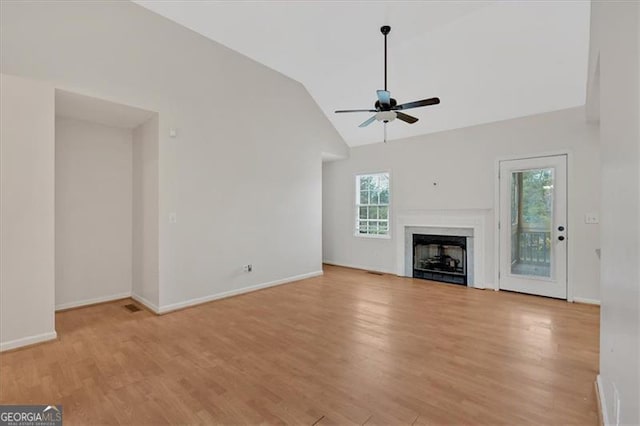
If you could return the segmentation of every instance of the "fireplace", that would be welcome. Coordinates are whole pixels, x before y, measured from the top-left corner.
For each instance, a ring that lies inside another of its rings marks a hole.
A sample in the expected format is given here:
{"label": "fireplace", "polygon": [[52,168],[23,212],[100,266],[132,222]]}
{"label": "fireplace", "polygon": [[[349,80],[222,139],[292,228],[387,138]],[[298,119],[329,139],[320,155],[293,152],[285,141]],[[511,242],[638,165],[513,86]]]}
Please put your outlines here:
{"label": "fireplace", "polygon": [[463,236],[435,235],[413,234],[413,277],[418,278],[450,283],[463,285],[467,285],[467,238]]}

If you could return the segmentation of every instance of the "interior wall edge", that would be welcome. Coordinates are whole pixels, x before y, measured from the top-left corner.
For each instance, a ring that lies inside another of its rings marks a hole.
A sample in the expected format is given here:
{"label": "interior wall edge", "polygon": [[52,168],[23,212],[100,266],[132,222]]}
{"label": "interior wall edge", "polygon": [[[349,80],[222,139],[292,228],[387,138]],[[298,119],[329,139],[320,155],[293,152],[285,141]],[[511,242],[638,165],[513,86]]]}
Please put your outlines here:
{"label": "interior wall edge", "polygon": [[140,303],[155,314],[159,314],[159,307],[144,297],[135,293],[132,293],[131,296],[132,299]]}
{"label": "interior wall edge", "polygon": [[609,425],[611,424],[608,417],[608,413],[606,407],[607,407],[606,402],[602,381],[602,376],[598,373],[595,383],[596,388],[597,392],[597,401],[598,405],[597,408],[602,419],[603,425]]}
{"label": "interior wall edge", "polygon": [[0,235],[0,351],[28,345],[55,338],[54,287],[55,280],[54,167],[54,88],[46,82],[0,73],[1,126],[0,147],[1,173],[0,184]]}

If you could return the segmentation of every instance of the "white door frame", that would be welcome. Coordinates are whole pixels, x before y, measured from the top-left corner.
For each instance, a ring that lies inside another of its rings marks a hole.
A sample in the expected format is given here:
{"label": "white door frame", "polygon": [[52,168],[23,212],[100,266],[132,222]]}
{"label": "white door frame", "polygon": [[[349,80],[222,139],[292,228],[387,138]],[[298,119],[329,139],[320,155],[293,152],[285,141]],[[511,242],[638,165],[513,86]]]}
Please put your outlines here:
{"label": "white door frame", "polygon": [[[567,225],[574,222],[573,207],[574,202],[571,190],[571,186],[573,179],[573,151],[568,150],[548,151],[537,153],[515,155],[501,156],[496,158],[494,164],[494,283],[495,281],[494,290],[499,292],[500,286],[500,231],[499,227],[500,215],[500,182],[499,178],[500,170],[500,163],[503,161],[518,160],[543,157],[566,155],[567,159]],[[574,288],[572,280],[572,276],[574,260],[572,254],[574,251],[574,238],[567,238],[567,302],[574,302]]]}

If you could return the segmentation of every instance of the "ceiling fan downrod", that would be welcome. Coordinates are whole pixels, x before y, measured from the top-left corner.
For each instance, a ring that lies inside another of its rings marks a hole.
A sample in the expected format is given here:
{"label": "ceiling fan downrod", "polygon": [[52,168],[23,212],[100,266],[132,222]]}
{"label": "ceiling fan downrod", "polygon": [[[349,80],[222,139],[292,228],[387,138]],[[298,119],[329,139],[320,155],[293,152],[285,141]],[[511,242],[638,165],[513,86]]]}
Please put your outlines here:
{"label": "ceiling fan downrod", "polygon": [[391,27],[386,25],[380,28],[381,33],[384,35],[384,90],[387,91],[387,36],[390,32],[391,31]]}

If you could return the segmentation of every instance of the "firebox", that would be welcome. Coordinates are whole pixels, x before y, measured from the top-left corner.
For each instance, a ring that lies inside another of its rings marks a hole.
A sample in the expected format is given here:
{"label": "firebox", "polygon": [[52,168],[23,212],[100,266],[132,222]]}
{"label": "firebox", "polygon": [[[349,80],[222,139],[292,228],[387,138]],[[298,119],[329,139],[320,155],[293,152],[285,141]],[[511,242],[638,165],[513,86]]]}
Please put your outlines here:
{"label": "firebox", "polygon": [[413,234],[413,277],[418,278],[450,283],[463,285],[467,285],[467,250],[466,237],[459,236],[433,235]]}

